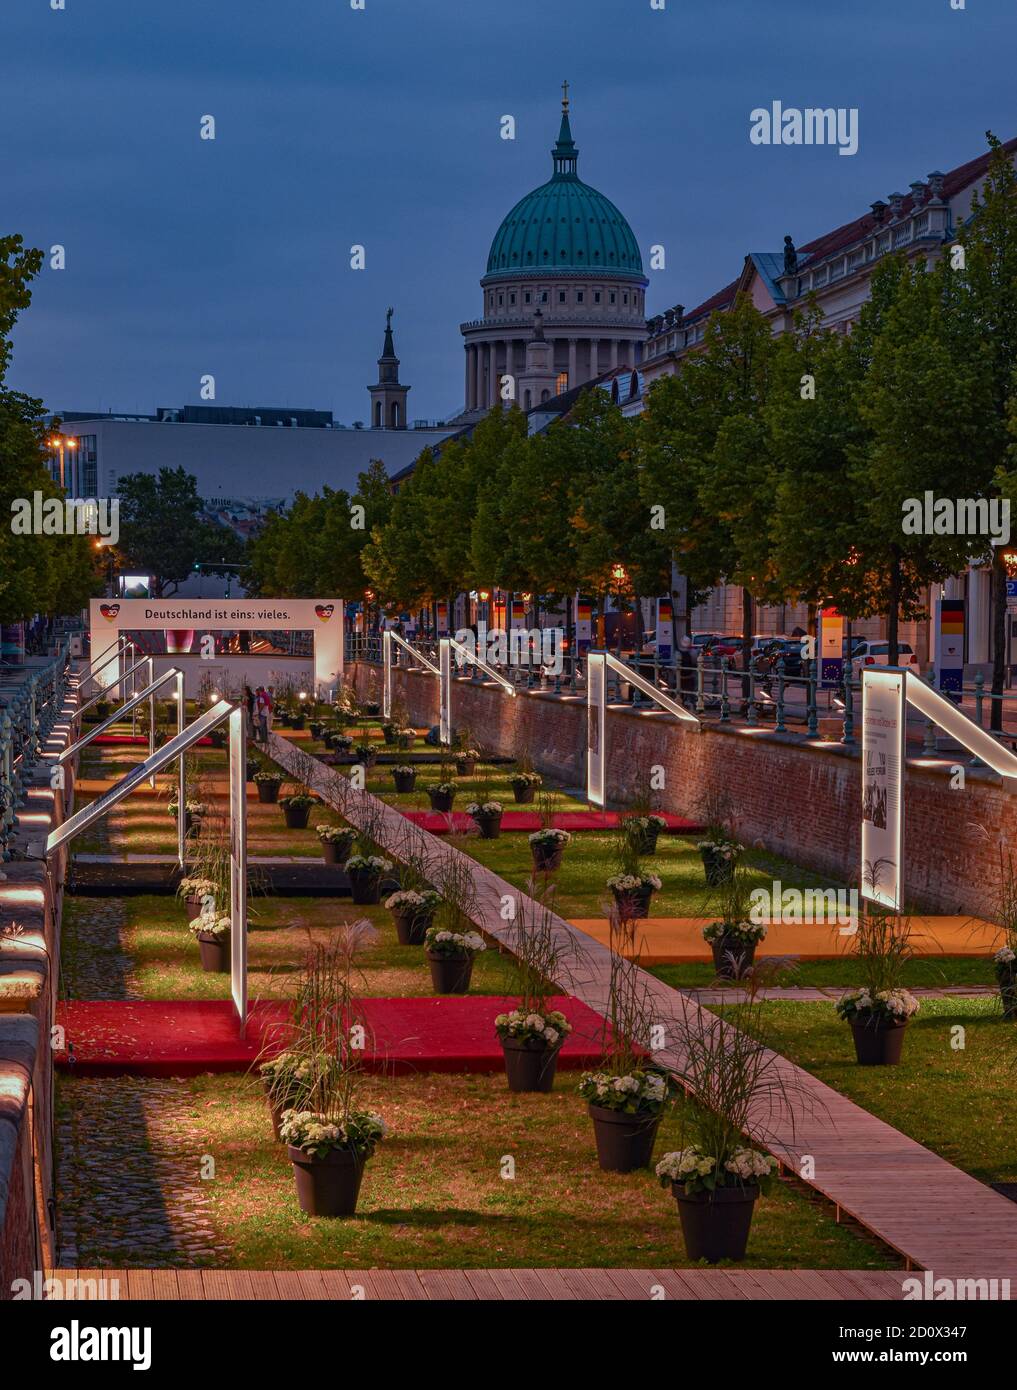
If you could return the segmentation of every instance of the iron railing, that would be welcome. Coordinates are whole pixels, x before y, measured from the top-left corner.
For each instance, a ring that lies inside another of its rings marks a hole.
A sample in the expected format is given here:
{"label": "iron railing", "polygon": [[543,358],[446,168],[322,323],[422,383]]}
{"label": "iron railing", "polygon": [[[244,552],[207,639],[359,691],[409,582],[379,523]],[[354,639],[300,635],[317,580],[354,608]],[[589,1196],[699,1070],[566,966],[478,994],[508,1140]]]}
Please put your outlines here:
{"label": "iron railing", "polygon": [[38,759],[41,746],[52,730],[65,696],[69,675],[69,644],[66,638],[60,642],[56,655],[42,663],[7,667],[0,671],[0,859],[10,859],[10,845],[17,828],[17,812],[24,804],[24,794],[30,770]]}

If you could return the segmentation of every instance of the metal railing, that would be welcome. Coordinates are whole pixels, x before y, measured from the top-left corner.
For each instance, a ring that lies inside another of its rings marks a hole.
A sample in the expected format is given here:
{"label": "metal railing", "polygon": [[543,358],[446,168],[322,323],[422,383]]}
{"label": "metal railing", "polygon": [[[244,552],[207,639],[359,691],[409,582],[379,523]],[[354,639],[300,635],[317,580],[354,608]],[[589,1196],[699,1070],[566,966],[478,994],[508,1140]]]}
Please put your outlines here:
{"label": "metal railing", "polygon": [[10,667],[0,671],[0,860],[11,858],[10,846],[16,831],[17,812],[25,803],[25,790],[30,770],[39,757],[40,748],[54,726],[66,693],[69,677],[69,642],[64,638],[55,656],[44,663]]}

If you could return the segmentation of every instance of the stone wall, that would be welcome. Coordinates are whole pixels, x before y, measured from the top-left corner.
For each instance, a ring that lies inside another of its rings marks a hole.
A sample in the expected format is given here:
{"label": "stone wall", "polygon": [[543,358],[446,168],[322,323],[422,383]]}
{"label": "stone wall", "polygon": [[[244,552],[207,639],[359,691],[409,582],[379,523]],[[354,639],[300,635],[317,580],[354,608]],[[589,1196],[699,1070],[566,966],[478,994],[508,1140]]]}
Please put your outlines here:
{"label": "stone wall", "polygon": [[[840,882],[859,882],[861,783],[859,751],[766,730],[708,724],[696,732],[664,713],[637,708],[607,710],[607,804],[625,804],[654,765],[664,768],[663,810],[694,816],[706,789],[717,786],[729,792],[736,809],[738,836],[745,842],[760,845]],[[966,787],[952,791],[948,768],[908,764],[905,792],[905,882],[908,903],[928,910],[993,917],[1001,841],[1012,844],[1017,833],[1017,796],[1000,777],[984,769],[966,769]],[[452,726],[468,726],[475,740],[492,751],[514,757],[527,753],[536,767],[574,789],[585,785],[585,698],[523,691],[511,698],[494,685],[456,679],[452,692]],[[395,670],[393,690],[406,703],[411,720],[420,726],[437,722],[438,681],[428,673]],[[348,674],[366,691],[369,666],[357,665]]]}

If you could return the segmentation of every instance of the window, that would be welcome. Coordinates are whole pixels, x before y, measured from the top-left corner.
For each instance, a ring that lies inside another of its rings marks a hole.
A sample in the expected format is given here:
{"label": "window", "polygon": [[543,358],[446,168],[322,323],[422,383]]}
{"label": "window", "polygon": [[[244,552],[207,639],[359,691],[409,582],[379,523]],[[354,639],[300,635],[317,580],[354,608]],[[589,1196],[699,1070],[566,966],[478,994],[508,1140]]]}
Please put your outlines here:
{"label": "window", "polygon": [[516,293],[510,293],[509,300],[510,305],[516,305]]}
{"label": "window", "polygon": [[556,386],[556,393],[560,395],[568,389],[568,372],[562,372],[557,375]]}
{"label": "window", "polygon": [[564,304],[566,301],[566,293],[564,290],[560,290],[558,296],[558,300],[559,304]]}
{"label": "window", "polygon": [[541,302],[546,304],[548,301],[548,292],[545,290],[541,292]]}
{"label": "window", "polygon": [[611,292],[609,301],[612,305],[616,303],[616,292]]}
{"label": "window", "polygon": [[498,304],[501,308],[504,304],[504,298],[503,294],[498,294]]}
{"label": "window", "polygon": [[626,292],[623,297],[623,304],[628,306],[629,297]]}
{"label": "window", "polygon": [[577,303],[584,303],[584,291],[578,289],[576,296]]}
{"label": "window", "polygon": [[601,304],[601,292],[597,290],[594,294],[594,300],[595,304]]}
{"label": "window", "polygon": [[531,303],[531,293],[527,291],[524,295],[524,301],[527,305]]}

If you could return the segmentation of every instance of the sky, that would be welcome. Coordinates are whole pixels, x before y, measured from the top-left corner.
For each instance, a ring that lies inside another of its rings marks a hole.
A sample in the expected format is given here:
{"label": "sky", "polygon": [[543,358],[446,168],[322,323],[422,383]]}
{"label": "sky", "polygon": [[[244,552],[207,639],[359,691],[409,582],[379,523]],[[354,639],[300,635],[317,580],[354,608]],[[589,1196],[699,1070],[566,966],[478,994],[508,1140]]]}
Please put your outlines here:
{"label": "sky", "polygon": [[[988,128],[1004,139],[1017,135],[1017,6],[1012,1],[952,0],[662,0],[493,0],[295,0],[0,0],[0,235],[18,232],[34,247],[65,247],[65,268],[44,268],[17,330],[9,386],[42,398],[50,409],[145,412],[199,401],[201,378],[214,375],[217,404],[325,408],[345,423],[366,419],[389,304],[412,419],[442,419],[463,407],[462,321],[482,315],[480,280],[498,223],[520,197],[549,178],[563,79],[568,78],[580,176],[612,200],[632,224],[649,277],[647,312],[697,304],[737,276],[748,251],[780,250],[786,232],[800,244],[867,211],[872,201],[982,153]],[[752,144],[750,112],[778,100],[786,107],[846,107],[858,111],[859,151]],[[650,246],[665,247],[665,268],[648,271]],[[354,244],[365,246],[365,269],[349,267]],[[515,117],[516,139],[501,139],[504,115]],[[215,140],[200,139],[202,118],[215,119]]]}

